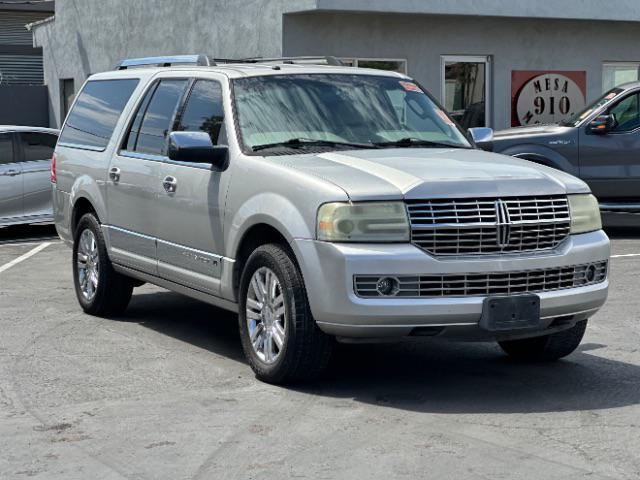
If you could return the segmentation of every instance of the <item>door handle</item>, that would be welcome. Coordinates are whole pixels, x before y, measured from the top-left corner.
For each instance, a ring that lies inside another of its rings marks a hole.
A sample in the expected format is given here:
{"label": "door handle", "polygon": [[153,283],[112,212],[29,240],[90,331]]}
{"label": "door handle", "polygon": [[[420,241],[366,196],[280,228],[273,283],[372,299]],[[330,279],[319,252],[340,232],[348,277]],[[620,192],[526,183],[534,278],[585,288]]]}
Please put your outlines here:
{"label": "door handle", "polygon": [[109,172],[109,178],[115,183],[117,183],[120,179],[121,170],[117,167],[112,167]]}
{"label": "door handle", "polygon": [[176,177],[168,176],[163,179],[162,185],[167,193],[175,193],[175,192],[177,188],[177,181]]}
{"label": "door handle", "polygon": [[20,170],[10,169],[6,171],[1,173],[0,172],[0,176],[9,176],[11,177],[16,176],[21,174],[21,172]]}

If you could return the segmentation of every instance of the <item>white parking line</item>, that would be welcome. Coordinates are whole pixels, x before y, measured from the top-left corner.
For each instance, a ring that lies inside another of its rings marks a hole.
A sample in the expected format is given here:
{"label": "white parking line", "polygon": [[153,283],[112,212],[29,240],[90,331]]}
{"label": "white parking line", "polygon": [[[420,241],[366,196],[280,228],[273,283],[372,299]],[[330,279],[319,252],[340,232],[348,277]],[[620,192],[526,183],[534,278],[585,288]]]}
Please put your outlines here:
{"label": "white parking line", "polygon": [[632,257],[640,257],[640,253],[635,253],[631,254],[626,254],[612,255],[611,258],[615,258]]}
{"label": "white parking line", "polygon": [[2,273],[25,260],[35,255],[47,247],[52,243],[48,242],[45,242],[36,247],[19,257],[1,266],[0,267],[0,273]]}

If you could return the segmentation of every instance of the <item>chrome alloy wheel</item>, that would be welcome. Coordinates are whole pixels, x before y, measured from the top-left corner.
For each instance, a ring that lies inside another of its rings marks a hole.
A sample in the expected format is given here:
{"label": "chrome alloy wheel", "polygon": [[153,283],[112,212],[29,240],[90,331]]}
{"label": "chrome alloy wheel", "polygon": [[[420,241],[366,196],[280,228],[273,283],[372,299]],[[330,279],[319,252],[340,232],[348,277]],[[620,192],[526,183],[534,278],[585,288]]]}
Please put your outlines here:
{"label": "chrome alloy wheel", "polygon": [[79,243],[77,251],[77,269],[78,281],[83,297],[88,301],[92,300],[95,295],[98,286],[99,278],[99,258],[98,245],[94,234],[90,229],[85,229],[81,234],[79,238]]}
{"label": "chrome alloy wheel", "polygon": [[246,308],[246,318],[248,330],[252,347],[259,359],[268,364],[274,363],[282,352],[286,337],[285,304],[284,296],[280,282],[275,273],[267,267],[261,267],[253,274],[247,291]]}

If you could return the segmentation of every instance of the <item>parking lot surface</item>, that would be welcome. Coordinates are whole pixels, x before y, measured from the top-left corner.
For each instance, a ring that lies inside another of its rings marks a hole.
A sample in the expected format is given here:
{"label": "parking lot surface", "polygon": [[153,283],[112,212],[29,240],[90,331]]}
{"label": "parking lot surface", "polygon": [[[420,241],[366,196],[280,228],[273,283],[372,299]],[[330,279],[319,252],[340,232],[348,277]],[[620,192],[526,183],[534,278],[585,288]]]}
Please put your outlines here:
{"label": "parking lot surface", "polygon": [[617,234],[613,240],[610,299],[592,320],[579,352],[554,364],[519,364],[508,360],[494,344],[452,344],[430,339],[399,344],[339,345],[326,378],[317,383],[284,388],[257,382],[242,356],[235,315],[149,285],[137,289],[125,317],[113,321],[83,315],[74,296],[69,249],[44,230],[41,241],[24,232],[15,238],[22,241],[0,246],[0,478],[93,479],[272,479],[297,478],[320,479],[424,478],[443,479],[639,479],[640,473],[640,236]]}

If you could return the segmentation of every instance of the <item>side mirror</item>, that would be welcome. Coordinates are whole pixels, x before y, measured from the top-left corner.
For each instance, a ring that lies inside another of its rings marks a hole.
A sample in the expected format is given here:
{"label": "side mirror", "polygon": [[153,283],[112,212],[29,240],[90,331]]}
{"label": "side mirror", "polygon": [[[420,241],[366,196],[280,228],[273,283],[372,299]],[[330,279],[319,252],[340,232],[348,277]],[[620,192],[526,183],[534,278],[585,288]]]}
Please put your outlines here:
{"label": "side mirror", "polygon": [[604,134],[608,133],[614,129],[618,125],[616,118],[614,114],[598,115],[589,125],[589,131],[594,134]]}
{"label": "side mirror", "polygon": [[483,150],[488,151],[493,151],[493,129],[485,127],[475,127],[468,130],[476,145]]}
{"label": "side mirror", "polygon": [[224,170],[228,162],[228,146],[214,146],[208,133],[204,132],[196,132],[176,131],[169,134],[168,157],[172,160],[191,163],[203,163],[210,164],[219,170]]}

